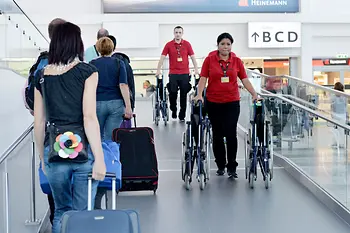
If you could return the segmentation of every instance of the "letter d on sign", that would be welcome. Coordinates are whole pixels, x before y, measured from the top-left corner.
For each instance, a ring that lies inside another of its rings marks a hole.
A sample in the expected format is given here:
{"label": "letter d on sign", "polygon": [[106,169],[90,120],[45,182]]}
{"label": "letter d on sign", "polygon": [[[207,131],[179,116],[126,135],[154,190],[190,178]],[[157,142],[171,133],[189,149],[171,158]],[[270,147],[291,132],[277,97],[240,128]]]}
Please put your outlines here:
{"label": "letter d on sign", "polygon": [[294,42],[298,40],[298,34],[294,32],[290,32],[292,31],[288,32],[288,42]]}

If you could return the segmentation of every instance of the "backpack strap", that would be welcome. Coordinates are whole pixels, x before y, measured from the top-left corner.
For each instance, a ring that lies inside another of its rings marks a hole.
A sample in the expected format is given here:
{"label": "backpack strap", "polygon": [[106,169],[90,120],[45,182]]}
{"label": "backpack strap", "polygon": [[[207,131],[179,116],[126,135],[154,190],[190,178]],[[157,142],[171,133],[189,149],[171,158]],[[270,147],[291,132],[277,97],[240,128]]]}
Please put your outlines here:
{"label": "backpack strap", "polygon": [[116,61],[117,72],[118,78],[118,87],[120,83],[120,62],[121,62],[118,58],[114,58]]}
{"label": "backpack strap", "polygon": [[100,55],[96,47],[96,45],[93,46],[97,56],[101,56]]}

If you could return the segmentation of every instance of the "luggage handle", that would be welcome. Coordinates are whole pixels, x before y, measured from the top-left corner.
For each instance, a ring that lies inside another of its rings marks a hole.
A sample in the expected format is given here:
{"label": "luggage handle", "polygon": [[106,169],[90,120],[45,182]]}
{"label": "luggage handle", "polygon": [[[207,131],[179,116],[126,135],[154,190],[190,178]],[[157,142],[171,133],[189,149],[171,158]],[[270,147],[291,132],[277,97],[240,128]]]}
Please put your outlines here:
{"label": "luggage handle", "polygon": [[[134,124],[134,128],[138,127],[136,125],[136,115],[137,114],[133,113]],[[127,120],[131,120],[132,119],[125,118],[125,116],[123,113],[123,121]]]}
{"label": "luggage handle", "polygon": [[[105,176],[105,178],[112,178],[112,210],[116,210],[116,175],[115,173],[107,172]],[[92,209],[92,173],[89,173],[88,176],[88,211],[91,211]]]}

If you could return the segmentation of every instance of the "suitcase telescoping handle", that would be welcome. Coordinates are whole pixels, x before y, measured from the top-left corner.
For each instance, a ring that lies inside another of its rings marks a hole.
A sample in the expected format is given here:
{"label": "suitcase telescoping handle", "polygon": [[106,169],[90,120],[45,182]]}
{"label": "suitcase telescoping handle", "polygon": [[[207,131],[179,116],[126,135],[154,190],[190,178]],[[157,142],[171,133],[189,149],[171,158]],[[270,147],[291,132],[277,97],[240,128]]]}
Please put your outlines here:
{"label": "suitcase telescoping handle", "polygon": [[[112,209],[115,210],[116,210],[116,174],[114,173],[107,172],[105,176],[105,178],[112,178]],[[92,173],[89,173],[88,176],[88,210],[91,211],[92,209]]]}
{"label": "suitcase telescoping handle", "polygon": [[[136,115],[134,112],[133,116],[134,122],[134,126],[136,129]],[[127,118],[125,118],[125,115],[123,115],[123,120],[130,120]]]}

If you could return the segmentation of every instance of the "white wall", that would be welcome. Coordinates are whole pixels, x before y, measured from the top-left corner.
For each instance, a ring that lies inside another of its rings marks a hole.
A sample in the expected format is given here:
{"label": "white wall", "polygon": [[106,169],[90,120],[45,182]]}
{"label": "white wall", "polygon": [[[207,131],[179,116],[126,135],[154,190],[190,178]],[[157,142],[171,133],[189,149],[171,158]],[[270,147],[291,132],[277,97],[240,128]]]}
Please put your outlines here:
{"label": "white wall", "polygon": [[[104,23],[110,25],[114,23],[130,22],[159,23],[158,37],[153,39],[159,42],[158,48],[135,48],[121,49],[133,57],[158,57],[164,44],[172,38],[172,30],[175,25],[182,25],[185,29],[185,36],[192,44],[198,57],[205,56],[207,52],[215,48],[216,38],[220,33],[226,31],[231,33],[235,39],[234,50],[238,55],[246,57],[263,56],[279,57],[288,56],[299,57],[299,63],[301,67],[299,76],[312,81],[312,57],[329,56],[334,56],[338,53],[350,53],[350,43],[347,43],[350,32],[350,19],[349,14],[350,0],[301,0],[301,12],[294,14],[109,14],[103,15],[101,0],[34,0],[30,1],[18,0],[18,2],[31,18],[46,35],[48,22],[56,17],[61,17],[71,21],[81,26],[85,47],[95,43],[96,32]],[[302,49],[248,49],[247,23],[256,21],[277,22],[302,22]],[[154,34],[140,33],[139,40],[145,37],[151,39]],[[118,32],[118,27],[112,29]]]}

